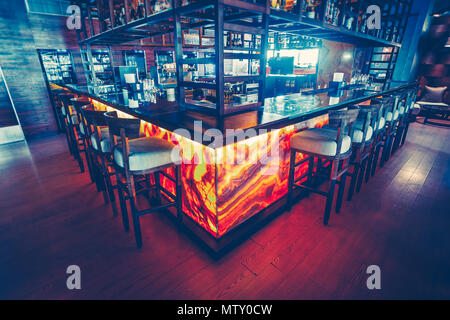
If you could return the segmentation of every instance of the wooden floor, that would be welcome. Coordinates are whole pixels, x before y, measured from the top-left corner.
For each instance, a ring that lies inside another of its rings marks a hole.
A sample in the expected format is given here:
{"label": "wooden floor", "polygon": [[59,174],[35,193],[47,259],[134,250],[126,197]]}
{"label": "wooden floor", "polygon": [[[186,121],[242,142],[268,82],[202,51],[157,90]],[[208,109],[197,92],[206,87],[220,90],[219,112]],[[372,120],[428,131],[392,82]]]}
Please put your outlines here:
{"label": "wooden floor", "polygon": [[[298,202],[291,211],[281,215],[224,256],[215,260],[185,234],[179,233],[171,219],[161,213],[142,218],[144,245],[142,250],[136,250],[133,233],[124,233],[120,218],[113,218],[111,208],[104,205],[102,197],[90,183],[87,174],[81,174],[75,161],[69,156],[63,135],[50,137],[29,144],[19,143],[0,147],[0,298],[51,299],[99,298],[202,299],[310,299],[450,298],[450,129],[416,124],[412,125],[405,145],[351,202],[345,202],[341,214],[332,216],[328,227],[322,226],[323,197],[312,195]],[[80,265],[82,274],[82,290],[69,291],[66,287],[66,267],[73,264]],[[381,290],[371,291],[366,288],[366,267],[373,264],[381,267]]]}

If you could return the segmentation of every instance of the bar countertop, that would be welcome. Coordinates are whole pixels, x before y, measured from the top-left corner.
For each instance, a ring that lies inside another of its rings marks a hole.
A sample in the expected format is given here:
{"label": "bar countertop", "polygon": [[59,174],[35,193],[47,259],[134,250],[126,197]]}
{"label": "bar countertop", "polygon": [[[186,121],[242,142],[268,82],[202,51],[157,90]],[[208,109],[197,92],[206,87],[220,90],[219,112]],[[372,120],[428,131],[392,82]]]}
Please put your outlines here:
{"label": "bar countertop", "polygon": [[[178,103],[160,99],[155,103],[144,101],[140,103],[138,108],[131,108],[124,104],[123,94],[96,95],[89,93],[87,86],[69,85],[63,85],[68,89],[78,94],[85,95],[93,99],[148,122],[170,131],[181,129],[188,130],[192,135],[202,133],[205,145],[212,146],[211,141],[215,139],[215,135],[208,137],[208,129],[220,129],[223,133],[223,140],[217,146],[221,146],[227,143],[225,138],[229,129],[238,130],[254,129],[258,131],[262,129],[268,130],[281,128],[326,114],[328,111],[343,108],[349,105],[363,102],[378,96],[412,86],[408,84],[378,93],[369,92],[360,87],[337,92],[323,90],[316,92],[306,92],[265,99],[265,105],[255,110],[228,115],[221,118],[192,110],[181,110]],[[195,125],[197,121],[201,121],[201,125]]]}

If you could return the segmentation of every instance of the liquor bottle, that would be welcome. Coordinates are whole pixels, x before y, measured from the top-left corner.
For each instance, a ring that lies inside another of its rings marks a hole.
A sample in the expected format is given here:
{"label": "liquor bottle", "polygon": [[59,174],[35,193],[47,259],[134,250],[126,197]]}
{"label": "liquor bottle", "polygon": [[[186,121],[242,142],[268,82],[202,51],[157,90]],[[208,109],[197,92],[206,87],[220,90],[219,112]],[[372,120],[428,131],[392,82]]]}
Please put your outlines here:
{"label": "liquor bottle", "polygon": [[334,6],[334,2],[331,0],[329,0],[327,3],[327,4],[324,15],[325,17],[325,21],[326,23],[331,24],[332,22],[332,14]]}
{"label": "liquor bottle", "polygon": [[232,46],[231,33],[232,32],[226,31],[224,33],[224,43],[225,47],[230,47]]}

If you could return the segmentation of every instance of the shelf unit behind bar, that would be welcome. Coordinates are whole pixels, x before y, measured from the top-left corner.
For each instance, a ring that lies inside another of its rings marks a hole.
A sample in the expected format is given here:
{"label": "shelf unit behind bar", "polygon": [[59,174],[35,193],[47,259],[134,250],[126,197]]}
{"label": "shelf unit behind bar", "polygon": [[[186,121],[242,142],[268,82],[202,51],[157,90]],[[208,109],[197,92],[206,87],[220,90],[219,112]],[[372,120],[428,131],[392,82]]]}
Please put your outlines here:
{"label": "shelf unit behind bar", "polygon": [[[174,16],[195,9],[203,8],[211,4],[220,3],[226,7],[236,7],[248,10],[250,15],[252,10],[257,10],[270,8],[268,25],[272,31],[287,32],[306,35],[331,40],[369,46],[400,46],[402,36],[396,36],[404,32],[400,26],[402,20],[408,17],[401,14],[404,7],[411,5],[412,0],[311,0],[283,1],[290,6],[277,8],[273,6],[282,1],[269,0],[199,0],[195,1],[179,0],[163,0],[164,5],[156,8],[151,0],[139,0],[141,10],[139,15],[130,13],[135,11],[130,0],[97,0],[95,6],[82,5],[83,26],[80,41],[84,43],[103,45],[122,44],[174,31]],[[366,27],[367,9],[371,5],[377,5],[381,8],[382,18],[382,28],[378,30],[370,30]],[[336,22],[330,22],[326,14],[330,4],[335,4],[340,7]],[[115,11],[110,9],[114,3],[123,3],[124,16],[118,19]],[[308,3],[315,3],[319,3],[316,16],[312,18],[308,9]],[[100,22],[98,28],[94,28],[92,21],[97,16]],[[143,27],[152,25],[153,29]],[[297,5],[291,6],[291,2]]]}
{"label": "shelf unit behind bar", "polygon": [[[177,67],[178,99],[182,107],[196,109],[201,108],[205,111],[213,113],[220,116],[258,107],[263,105],[265,81],[266,49],[268,37],[268,4],[247,6],[247,2],[239,1],[225,3],[226,1],[211,2],[209,6],[190,11],[185,11],[181,14],[175,14],[176,25],[175,30],[175,51]],[[196,57],[187,57],[186,46],[182,38],[184,32],[191,30],[193,26],[201,26],[202,32],[209,31],[209,35],[213,34],[214,47],[203,52],[197,52]],[[214,75],[207,77],[198,77],[194,79],[186,79],[185,70],[191,66],[195,69],[214,69]],[[225,66],[236,65],[229,62],[236,60],[245,61],[247,65],[245,73],[230,73],[225,70]],[[197,97],[205,95],[205,99]],[[256,64],[259,68],[253,68]]]}
{"label": "shelf unit behind bar", "polygon": [[[303,0],[291,1],[265,0],[164,0],[156,2],[149,0],[97,0],[94,5],[81,4],[82,28],[77,33],[81,48],[130,44],[145,45],[145,40],[169,33],[174,35],[174,42],[177,70],[177,98],[183,108],[196,108],[221,115],[263,105],[267,54],[268,31],[306,36],[370,47],[400,47],[412,0]],[[225,85],[243,81],[258,86],[258,100],[251,103],[224,103]],[[187,45],[183,40],[184,32],[192,29],[213,31],[214,47],[210,48],[210,54],[194,57],[185,55],[186,47],[201,52],[205,49],[191,44]],[[224,59],[248,59],[249,65],[254,61],[259,61],[259,72],[236,76],[228,76],[224,69]],[[260,37],[260,48],[245,48],[225,47],[223,36],[226,31]],[[215,75],[200,81],[189,81],[184,78],[184,65],[215,65]],[[186,91],[200,89],[215,91],[216,103],[199,103],[186,100]],[[367,28],[367,7],[376,4],[382,9],[382,28],[377,30]],[[96,16],[100,20],[97,27],[93,21]],[[390,63],[391,68],[396,63]]]}

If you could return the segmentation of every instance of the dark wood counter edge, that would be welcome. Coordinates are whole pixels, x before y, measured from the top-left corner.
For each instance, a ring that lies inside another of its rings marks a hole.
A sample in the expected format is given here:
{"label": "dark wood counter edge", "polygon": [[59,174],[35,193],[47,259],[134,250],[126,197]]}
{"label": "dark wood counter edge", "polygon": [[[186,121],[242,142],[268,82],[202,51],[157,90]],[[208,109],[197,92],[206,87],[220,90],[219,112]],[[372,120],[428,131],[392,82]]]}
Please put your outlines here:
{"label": "dark wood counter edge", "polygon": [[[287,116],[281,119],[275,120],[259,125],[246,128],[242,130],[250,129],[261,130],[274,130],[279,129],[305,121],[325,114],[332,110],[337,110],[352,105],[358,104],[371,99],[398,91],[413,87],[418,84],[415,82],[377,93],[354,99],[326,107],[319,108],[310,112],[295,115]],[[81,91],[65,85],[58,85],[78,94],[89,97],[101,103],[121,111],[172,132],[175,130],[180,128],[180,126],[175,126],[169,122],[165,122],[161,117],[164,117],[163,113],[153,117],[139,113],[130,108],[117,104],[106,101],[96,95]],[[222,141],[216,141],[216,144],[210,140],[202,141],[204,145],[212,148],[221,147],[229,143],[231,139],[227,139],[224,134]],[[240,114],[244,114],[253,111],[247,111],[239,113],[225,116],[223,117],[235,116]],[[186,129],[193,135],[196,131],[186,127],[181,127],[182,129]],[[263,111],[263,107],[261,107],[255,110]]]}

